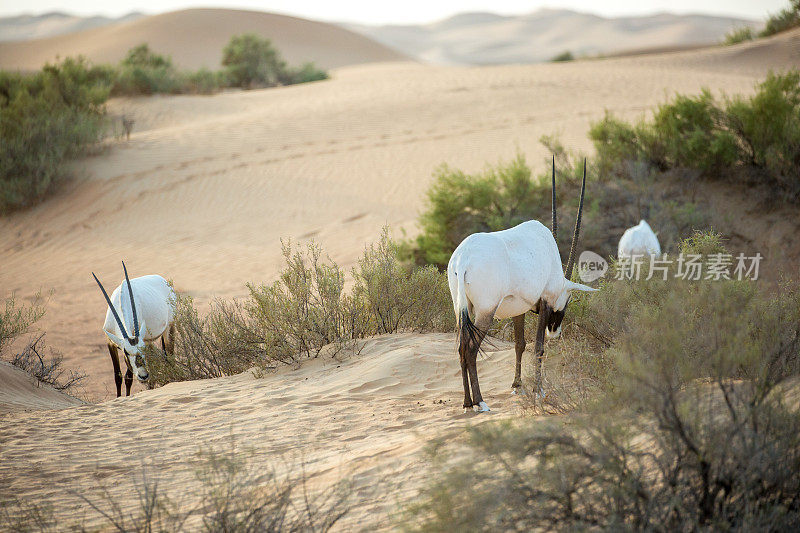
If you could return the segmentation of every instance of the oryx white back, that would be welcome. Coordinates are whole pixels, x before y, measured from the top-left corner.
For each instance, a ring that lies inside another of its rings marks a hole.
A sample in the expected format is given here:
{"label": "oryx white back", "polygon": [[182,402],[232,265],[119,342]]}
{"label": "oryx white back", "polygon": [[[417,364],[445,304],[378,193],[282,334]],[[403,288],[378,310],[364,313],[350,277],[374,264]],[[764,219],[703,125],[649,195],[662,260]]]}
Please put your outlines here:
{"label": "oryx white back", "polygon": [[627,229],[624,233],[619,242],[617,259],[629,258],[633,256],[638,256],[661,255],[661,248],[657,236],[645,220],[640,220],[639,224]]}
{"label": "oryx white back", "polygon": [[[160,337],[174,320],[174,311],[172,306],[168,304],[170,298],[174,298],[174,292],[165,279],[159,275],[146,275],[131,279],[130,283],[134,298],[139,322],[140,334],[140,342],[152,342]],[[123,281],[113,292],[110,298],[112,303],[120,312],[120,316],[127,331],[134,331],[133,316],[126,281]],[[119,338],[123,336],[110,308],[107,310],[103,330],[111,333]],[[125,348],[118,344],[119,349]]]}

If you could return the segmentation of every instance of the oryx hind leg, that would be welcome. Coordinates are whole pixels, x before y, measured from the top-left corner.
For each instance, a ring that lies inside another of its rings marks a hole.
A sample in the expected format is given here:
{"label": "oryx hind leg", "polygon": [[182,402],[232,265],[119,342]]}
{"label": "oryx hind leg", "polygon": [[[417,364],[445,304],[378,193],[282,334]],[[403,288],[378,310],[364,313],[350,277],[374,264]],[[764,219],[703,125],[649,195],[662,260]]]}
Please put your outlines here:
{"label": "oryx hind leg", "polygon": [[521,366],[522,358],[526,345],[524,334],[525,318],[525,314],[524,314],[513,317],[516,358],[515,375],[512,387],[515,394],[521,386]]}
{"label": "oryx hind leg", "polygon": [[108,342],[107,346],[111,357],[114,373],[115,384],[116,384],[117,397],[121,397],[121,387],[123,379],[120,366],[118,350],[116,346]]}
{"label": "oryx hind leg", "polygon": [[475,322],[477,342],[472,345],[467,353],[468,357],[467,361],[471,386],[473,407],[477,411],[490,411],[489,407],[484,401],[480,389],[477,370],[477,355],[480,349],[480,346],[485,337],[486,333],[491,325],[494,312],[490,314],[482,317],[477,317]]}
{"label": "oryx hind leg", "polygon": [[175,328],[174,324],[170,324],[162,335],[161,340],[162,348],[165,353],[172,355],[174,354],[174,342]]}

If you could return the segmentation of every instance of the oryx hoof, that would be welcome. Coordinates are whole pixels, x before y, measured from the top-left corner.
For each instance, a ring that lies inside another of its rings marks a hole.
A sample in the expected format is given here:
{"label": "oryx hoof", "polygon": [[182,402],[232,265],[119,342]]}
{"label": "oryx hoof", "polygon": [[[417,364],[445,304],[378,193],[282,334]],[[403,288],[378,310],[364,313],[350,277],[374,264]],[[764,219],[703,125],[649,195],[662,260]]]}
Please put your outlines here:
{"label": "oryx hoof", "polygon": [[515,395],[525,395],[526,393],[525,389],[521,387],[517,386],[519,387],[513,387],[512,390],[512,394]]}
{"label": "oryx hoof", "polygon": [[484,402],[482,400],[478,405],[474,405],[472,406],[474,411],[477,412],[489,412],[490,410],[489,406]]}

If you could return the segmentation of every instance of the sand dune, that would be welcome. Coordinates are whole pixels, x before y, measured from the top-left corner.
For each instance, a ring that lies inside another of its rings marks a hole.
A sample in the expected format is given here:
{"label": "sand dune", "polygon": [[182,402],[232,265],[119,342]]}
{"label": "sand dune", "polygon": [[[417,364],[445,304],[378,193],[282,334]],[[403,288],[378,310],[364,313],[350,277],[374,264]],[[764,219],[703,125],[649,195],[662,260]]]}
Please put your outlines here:
{"label": "sand dune", "polygon": [[175,64],[182,68],[193,69],[204,67],[215,69],[220,67],[223,48],[233,35],[252,32],[270,39],[290,64],[312,61],[325,69],[362,63],[395,61],[405,59],[403,55],[365,37],[334,25],[264,12],[217,9],[187,9],[55,37],[28,41],[0,43],[0,68],[30,70],[40,68],[45,62],[54,60],[57,56],[64,57],[82,55],[97,63],[116,62],[123,58],[128,50],[142,43],[148,43],[153,50],[171,56]]}
{"label": "sand dune", "polygon": [[[54,412],[25,412],[3,419],[0,435],[0,499],[15,497],[32,502],[50,502],[63,527],[87,514],[89,527],[104,524],[70,489],[81,488],[88,497],[100,483],[131,512],[138,502],[129,498],[131,484],[140,480],[143,469],[160,480],[160,486],[190,506],[195,479],[193,466],[200,447],[226,449],[232,440],[239,446],[253,448],[253,461],[266,467],[301,454],[312,483],[319,486],[354,472],[358,490],[353,511],[341,525],[340,530],[387,530],[398,503],[410,499],[426,475],[419,452],[429,436],[460,432],[469,425],[516,414],[520,400],[509,393],[514,363],[514,346],[502,342],[479,363],[483,390],[495,414],[462,413],[460,397],[453,394],[453,383],[459,383],[460,365],[452,355],[453,339],[449,334],[381,336],[367,342],[361,354],[339,362],[331,359],[309,361],[296,371],[288,368],[258,379],[250,373],[213,380],[171,384],[159,389],[95,405],[80,406]],[[375,498],[373,490],[379,487],[384,496]]]}
{"label": "sand dune", "polygon": [[[92,397],[111,399],[114,382],[101,328],[106,306],[89,273],[94,270],[110,286],[122,277],[119,261],[124,258],[131,274],[161,273],[203,305],[215,297],[243,296],[245,281],[273,281],[281,266],[280,239],[315,240],[346,270],[355,263],[365,244],[376,239],[384,223],[412,234],[434,168],[442,162],[470,171],[522,151],[538,169],[546,165],[547,152],[538,142],[540,135],[558,133],[567,146],[588,151],[587,128],[607,110],[627,119],[641,116],[675,92],[694,93],[707,86],[715,93],[748,94],[768,70],[800,66],[796,32],[731,48],[558,64],[493,67],[434,67],[411,63],[364,65],[334,70],[332,80],[299,86],[207,96],[180,96],[115,100],[110,112],[132,114],[137,122],[130,142],[111,142],[104,152],[73,164],[83,177],[38,207],[0,219],[0,287],[25,299],[42,289],[55,289],[41,327],[71,367],[80,366],[91,375],[86,389]],[[86,508],[69,491],[103,482],[114,495],[122,495],[143,463],[164,474],[166,488],[181,492],[192,478],[191,464],[199,445],[223,445],[230,434],[254,449],[265,464],[278,453],[302,450],[322,485],[339,471],[352,472],[363,486],[385,478],[397,485],[389,499],[363,496],[344,529],[387,527],[387,513],[412,494],[426,474],[418,453],[428,437],[461,431],[466,425],[515,414],[518,400],[509,396],[512,350],[506,344],[480,364],[481,382],[494,414],[480,417],[461,414],[461,386],[452,335],[407,335],[370,339],[362,354],[340,363],[323,358],[258,380],[248,373],[211,381],[173,384],[154,391],[135,390],[135,396],[53,411],[11,412],[0,419],[0,497],[13,495],[52,503],[64,519],[77,519]],[[724,222],[746,237],[757,231],[764,256],[785,259],[786,249],[800,250],[798,232],[781,233],[766,219],[756,226],[739,217]],[[63,398],[26,400],[20,391],[21,403],[62,402]],[[6,391],[6,373],[0,376],[0,391]]]}
{"label": "sand dune", "polygon": [[83,402],[59,391],[48,385],[40,383],[28,374],[4,361],[0,361],[0,415],[13,411],[39,409],[58,409],[83,404]]}
{"label": "sand dune", "polygon": [[6,17],[0,17],[0,41],[17,41],[44,38],[86,30],[93,28],[137,19],[146,16],[141,13],[133,12],[118,18],[111,18],[103,16],[95,16],[83,17],[60,12],[51,12],[39,15],[22,15]]}
{"label": "sand dune", "polygon": [[[590,122],[601,118],[606,110],[627,118],[636,118],[675,92],[696,93],[703,87],[730,93],[747,93],[769,70],[800,64],[795,46],[800,32],[762,42],[710,50],[563,64],[470,68],[431,67],[408,63],[352,67],[335,71],[333,80],[301,86],[207,96],[176,96],[117,100],[110,104],[111,113],[127,112],[137,120],[130,142],[113,142],[105,152],[74,164],[76,171],[86,176],[37,208],[0,219],[0,288],[27,298],[40,289],[56,289],[43,322],[49,344],[61,350],[69,364],[83,367],[91,375],[87,388],[91,396],[110,397],[114,382],[101,328],[106,307],[91,277],[91,270],[112,285],[121,279],[120,260],[125,259],[133,276],[159,272],[203,303],[217,297],[243,296],[245,281],[272,281],[281,267],[280,239],[316,240],[347,270],[387,222],[396,233],[403,227],[411,234],[434,168],[444,162],[470,171],[522,151],[535,166],[548,156],[538,140],[542,134],[560,134],[567,147],[591,149],[586,133]],[[774,253],[782,254],[779,240],[774,240]]]}
{"label": "sand dune", "polygon": [[559,9],[541,9],[525,15],[503,16],[491,13],[462,13],[438,22],[422,25],[367,26],[352,24],[345,26],[416,58],[436,64],[491,64],[528,63],[546,61],[566,50],[577,56],[593,55],[648,48],[674,49],[719,43],[731,28],[746,26],[755,28],[761,24],[755,21],[718,16],[660,13],[647,16],[607,18],[591,14]]}

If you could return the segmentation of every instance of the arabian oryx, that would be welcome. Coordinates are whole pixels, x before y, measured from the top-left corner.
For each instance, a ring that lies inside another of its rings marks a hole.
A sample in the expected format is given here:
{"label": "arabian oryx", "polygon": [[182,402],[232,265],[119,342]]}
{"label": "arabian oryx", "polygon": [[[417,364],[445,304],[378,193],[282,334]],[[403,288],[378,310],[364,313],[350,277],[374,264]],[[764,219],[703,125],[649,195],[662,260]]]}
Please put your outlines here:
{"label": "arabian oryx", "polygon": [[627,229],[624,233],[619,242],[618,249],[618,259],[630,258],[634,256],[640,256],[661,255],[661,250],[659,242],[656,235],[645,220],[640,220],[639,224]]}
{"label": "arabian oryx", "polygon": [[477,411],[489,411],[488,405],[483,401],[478,381],[476,360],[480,345],[494,318],[502,319],[513,317],[516,357],[515,377],[512,386],[515,393],[521,385],[521,359],[526,345],[524,337],[524,317],[528,310],[539,314],[535,345],[536,364],[535,387],[539,394],[542,390],[542,362],[546,329],[549,337],[557,337],[560,333],[561,323],[573,291],[595,291],[588,286],[570,281],[579,234],[586,176],[586,164],[584,160],[584,172],[579,204],[567,267],[564,272],[556,240],[557,225],[556,217],[555,167],[553,162],[552,195],[552,233],[540,222],[532,220],[502,231],[472,234],[462,241],[451,256],[447,271],[449,284],[458,326],[458,345],[464,389],[464,409],[472,407]]}
{"label": "arabian oryx", "polygon": [[103,331],[108,338],[108,347],[114,369],[117,397],[121,396],[122,377],[118,353],[118,349],[122,349],[128,369],[125,376],[126,396],[129,396],[134,374],[140,382],[146,382],[149,377],[146,361],[142,350],[146,344],[150,344],[160,337],[163,351],[171,354],[173,350],[174,322],[174,309],[171,301],[176,297],[172,288],[164,278],[158,275],[147,275],[129,280],[126,267],[122,262],[125,279],[113,292],[110,298],[96,275],[92,273],[103,294],[108,305]]}

